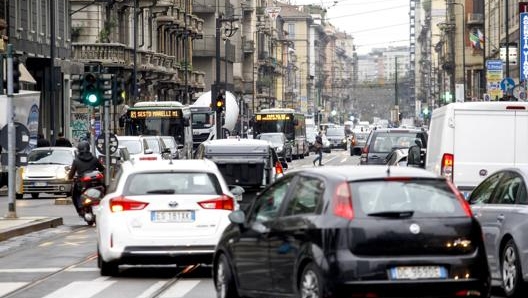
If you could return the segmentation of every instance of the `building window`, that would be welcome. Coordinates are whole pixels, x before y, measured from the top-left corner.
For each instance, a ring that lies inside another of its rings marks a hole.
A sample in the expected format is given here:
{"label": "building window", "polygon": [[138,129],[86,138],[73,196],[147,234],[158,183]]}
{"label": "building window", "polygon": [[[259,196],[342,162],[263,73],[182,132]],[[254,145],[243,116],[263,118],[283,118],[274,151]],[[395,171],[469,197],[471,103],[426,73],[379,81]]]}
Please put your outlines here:
{"label": "building window", "polygon": [[291,39],[295,39],[295,24],[293,23],[289,23],[288,26],[288,38]]}

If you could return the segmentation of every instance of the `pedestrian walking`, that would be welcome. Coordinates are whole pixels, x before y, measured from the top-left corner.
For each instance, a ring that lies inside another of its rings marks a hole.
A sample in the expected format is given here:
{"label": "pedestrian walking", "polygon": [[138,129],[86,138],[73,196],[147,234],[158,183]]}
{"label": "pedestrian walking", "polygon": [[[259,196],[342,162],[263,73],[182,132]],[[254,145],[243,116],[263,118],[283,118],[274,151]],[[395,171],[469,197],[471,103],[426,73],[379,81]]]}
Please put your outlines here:
{"label": "pedestrian walking", "polygon": [[58,137],[55,141],[55,145],[53,146],[62,147],[72,147],[72,145],[70,141],[66,138],[65,138],[63,133],[61,132],[58,133]]}
{"label": "pedestrian walking", "polygon": [[320,166],[324,165],[322,163],[322,150],[323,146],[322,137],[321,138],[322,133],[320,130],[317,136],[316,136],[314,145],[315,151],[315,152],[318,156],[313,160],[313,165],[316,166],[316,162],[318,162],[319,167]]}
{"label": "pedestrian walking", "polygon": [[44,138],[43,134],[41,133],[40,132],[37,136],[37,143],[36,147],[50,147],[51,145],[50,141]]}

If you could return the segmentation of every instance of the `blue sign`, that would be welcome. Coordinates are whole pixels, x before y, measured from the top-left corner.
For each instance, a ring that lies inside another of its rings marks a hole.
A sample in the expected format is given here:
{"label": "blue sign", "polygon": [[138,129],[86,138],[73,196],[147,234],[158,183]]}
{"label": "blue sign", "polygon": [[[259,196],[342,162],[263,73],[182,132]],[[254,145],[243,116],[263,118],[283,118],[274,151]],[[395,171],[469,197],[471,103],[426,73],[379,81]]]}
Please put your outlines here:
{"label": "blue sign", "polygon": [[502,71],[503,65],[502,61],[500,60],[487,60],[486,63],[486,67],[488,71]]}
{"label": "blue sign", "polygon": [[528,22],[528,13],[524,12],[519,14],[520,16],[520,24],[519,29],[520,39],[519,37],[520,43],[520,49],[521,53],[520,58],[520,75],[521,81],[528,79]]}
{"label": "blue sign", "polygon": [[511,90],[515,87],[515,83],[513,79],[511,77],[507,77],[503,79],[500,84],[501,90],[506,92]]}

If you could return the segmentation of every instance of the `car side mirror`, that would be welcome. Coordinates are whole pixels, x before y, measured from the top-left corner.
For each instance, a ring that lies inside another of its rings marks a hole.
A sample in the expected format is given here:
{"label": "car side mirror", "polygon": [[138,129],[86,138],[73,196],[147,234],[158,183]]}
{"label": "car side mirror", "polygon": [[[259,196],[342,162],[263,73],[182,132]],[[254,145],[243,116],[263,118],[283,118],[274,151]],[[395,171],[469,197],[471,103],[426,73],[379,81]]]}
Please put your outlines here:
{"label": "car side mirror", "polygon": [[408,150],[407,165],[410,166],[420,167],[422,166],[421,157],[421,150],[420,146],[416,145],[412,145]]}
{"label": "car side mirror", "polygon": [[145,149],[144,152],[146,154],[153,154],[153,150],[151,149]]}
{"label": "car side mirror", "polygon": [[228,217],[231,222],[237,224],[241,225],[244,224],[245,220],[245,215],[244,211],[241,210],[237,210],[230,213],[229,213]]}

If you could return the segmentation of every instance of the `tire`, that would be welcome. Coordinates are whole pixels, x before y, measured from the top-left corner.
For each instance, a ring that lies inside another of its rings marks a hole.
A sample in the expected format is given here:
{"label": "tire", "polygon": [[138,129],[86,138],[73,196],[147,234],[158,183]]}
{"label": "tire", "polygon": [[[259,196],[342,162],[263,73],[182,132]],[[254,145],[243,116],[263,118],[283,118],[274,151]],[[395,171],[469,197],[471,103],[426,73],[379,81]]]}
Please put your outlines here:
{"label": "tire", "polygon": [[100,272],[101,276],[114,276],[118,275],[119,269],[118,264],[114,262],[105,262],[101,256],[101,255],[98,249],[97,255],[98,259],[97,260],[98,267],[100,268]]}
{"label": "tire", "polygon": [[33,199],[38,199],[39,197],[39,193],[31,193],[32,200]]}
{"label": "tire", "polygon": [[320,298],[327,297],[328,292],[326,287],[326,283],[322,275],[321,271],[314,263],[310,263],[304,268],[301,276],[298,282],[298,298],[310,298],[315,297]]}
{"label": "tire", "polygon": [[22,200],[24,195],[25,194],[16,193],[15,198],[16,196],[16,200]]}
{"label": "tire", "polygon": [[218,259],[215,265],[214,283],[215,287],[216,293],[217,298],[239,298],[234,279],[229,263],[225,255],[221,254]]}
{"label": "tire", "polygon": [[509,239],[501,252],[501,268],[502,286],[506,297],[524,297],[525,292],[526,288],[522,277],[521,270],[520,256],[517,249],[513,239]]}

